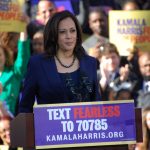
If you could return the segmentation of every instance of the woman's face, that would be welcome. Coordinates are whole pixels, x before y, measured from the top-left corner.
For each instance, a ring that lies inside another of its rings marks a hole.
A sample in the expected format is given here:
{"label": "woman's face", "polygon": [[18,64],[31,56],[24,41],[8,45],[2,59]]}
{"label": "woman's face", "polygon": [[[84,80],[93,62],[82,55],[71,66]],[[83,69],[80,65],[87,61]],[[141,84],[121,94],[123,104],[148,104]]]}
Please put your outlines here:
{"label": "woman's face", "polygon": [[149,130],[150,130],[150,111],[149,111],[146,116],[146,123]]}
{"label": "woman's face", "polygon": [[68,51],[72,51],[72,53],[76,45],[77,37],[77,32],[76,27],[74,21],[70,18],[69,17],[65,19],[60,22],[58,28],[58,46],[60,47],[57,49],[65,52]]}
{"label": "woman's face", "polygon": [[43,34],[41,33],[36,33],[33,37],[32,44],[33,50],[35,54],[43,53],[44,51],[44,47]]}
{"label": "woman's face", "polygon": [[89,23],[91,30],[92,28],[93,33],[97,34],[98,35],[105,35],[107,31],[107,18],[104,16],[105,15],[99,12],[92,12],[89,17]]}
{"label": "woman's face", "polygon": [[5,56],[4,51],[0,46],[0,70],[4,68],[5,62],[6,60]]}
{"label": "woman's face", "polygon": [[2,140],[4,143],[4,144],[9,145],[10,143],[10,121],[8,120],[1,120],[0,123],[0,136]]}

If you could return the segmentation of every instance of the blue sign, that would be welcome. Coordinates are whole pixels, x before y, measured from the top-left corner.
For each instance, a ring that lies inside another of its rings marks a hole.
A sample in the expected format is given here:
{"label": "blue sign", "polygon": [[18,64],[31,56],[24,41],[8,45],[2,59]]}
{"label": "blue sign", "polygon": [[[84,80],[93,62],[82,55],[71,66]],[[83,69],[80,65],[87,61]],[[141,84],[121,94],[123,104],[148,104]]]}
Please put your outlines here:
{"label": "blue sign", "polygon": [[40,105],[36,105],[34,108],[34,114],[35,136],[35,143],[36,149],[49,148],[76,147],[105,145],[128,144],[132,144],[136,142],[135,119],[134,103],[132,100],[128,101],[119,101],[97,102],[74,103],[62,104]]}

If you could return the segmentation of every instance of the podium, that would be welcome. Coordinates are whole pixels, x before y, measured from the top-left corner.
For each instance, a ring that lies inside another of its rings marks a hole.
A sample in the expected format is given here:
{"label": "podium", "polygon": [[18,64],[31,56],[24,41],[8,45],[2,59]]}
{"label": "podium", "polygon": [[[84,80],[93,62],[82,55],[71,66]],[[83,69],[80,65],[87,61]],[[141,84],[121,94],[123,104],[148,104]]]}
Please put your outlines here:
{"label": "podium", "polygon": [[[19,113],[17,117],[12,120],[11,123],[10,127],[11,133],[10,138],[11,136],[11,147],[15,148],[16,147],[23,147],[23,150],[35,150],[34,133],[34,118],[33,113]],[[67,148],[67,150],[85,150],[83,149],[90,150],[124,150],[128,150],[128,145],[108,145],[110,146],[106,146],[84,147]],[[142,122],[141,109],[139,108],[135,108],[135,112],[136,130],[136,142],[141,142],[143,141],[142,128]],[[60,147],[59,149],[61,149]],[[62,149],[64,149],[63,147]]]}

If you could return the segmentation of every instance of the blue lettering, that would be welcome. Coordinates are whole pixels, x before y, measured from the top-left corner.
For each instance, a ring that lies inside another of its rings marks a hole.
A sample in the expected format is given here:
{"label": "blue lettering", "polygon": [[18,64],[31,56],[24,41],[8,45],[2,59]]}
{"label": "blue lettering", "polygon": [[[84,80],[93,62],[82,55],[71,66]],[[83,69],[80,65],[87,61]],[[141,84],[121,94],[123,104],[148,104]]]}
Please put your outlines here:
{"label": "blue lettering", "polygon": [[9,9],[8,4],[0,4],[0,11],[8,11]]}
{"label": "blue lettering", "polygon": [[143,33],[143,29],[142,28],[138,28],[130,27],[132,28],[127,27],[129,28],[118,28],[117,31],[118,34],[128,34],[132,35],[130,34],[138,35],[142,35]]}
{"label": "blue lettering", "polygon": [[146,26],[146,21],[143,17],[143,19],[121,19],[123,20],[118,19],[117,21],[117,25],[122,26]]}

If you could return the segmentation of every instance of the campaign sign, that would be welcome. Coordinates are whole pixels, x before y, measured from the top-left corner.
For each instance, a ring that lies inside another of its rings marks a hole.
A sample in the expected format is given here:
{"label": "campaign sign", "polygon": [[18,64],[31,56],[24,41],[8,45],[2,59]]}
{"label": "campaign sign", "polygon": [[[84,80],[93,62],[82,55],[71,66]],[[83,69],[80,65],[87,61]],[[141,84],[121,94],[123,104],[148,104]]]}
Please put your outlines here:
{"label": "campaign sign", "polygon": [[36,149],[38,149],[72,147],[94,146],[107,145],[134,144],[136,141],[135,121],[135,117],[134,102],[131,100],[118,101],[96,102],[72,103],[62,104],[40,105],[34,106],[34,115],[35,137],[35,143]]}
{"label": "campaign sign", "polygon": [[148,10],[136,10],[132,11],[120,10],[113,10],[109,11],[109,39],[111,43],[115,44],[121,56],[127,56],[134,52],[136,46],[139,50],[144,51],[150,51],[150,11]]}
{"label": "campaign sign", "polygon": [[24,2],[25,4],[25,0],[0,0],[0,32],[20,32],[25,31],[26,24],[23,20],[22,22],[23,16],[23,15],[25,7]]}

